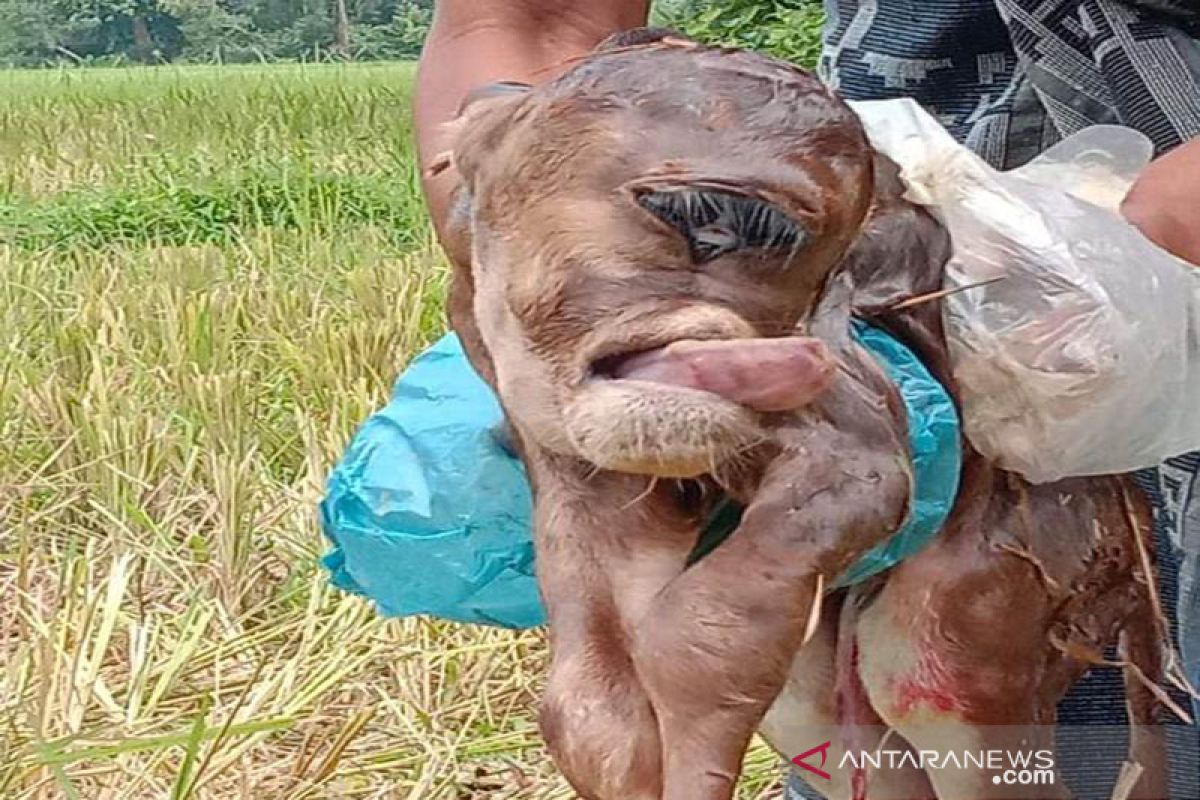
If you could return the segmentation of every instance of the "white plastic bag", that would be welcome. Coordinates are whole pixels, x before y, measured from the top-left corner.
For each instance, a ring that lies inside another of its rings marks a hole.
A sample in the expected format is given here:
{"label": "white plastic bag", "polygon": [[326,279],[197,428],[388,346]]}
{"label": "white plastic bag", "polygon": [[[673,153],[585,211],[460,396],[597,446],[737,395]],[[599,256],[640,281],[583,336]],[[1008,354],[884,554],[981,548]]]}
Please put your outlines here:
{"label": "white plastic bag", "polygon": [[1117,207],[1136,175],[1150,158],[1151,146],[1140,133],[1108,125],[1087,129],[1021,169],[1001,174],[958,143],[929,115],[910,99],[854,104],[875,147],[898,163],[911,200],[929,206],[950,231],[954,251],[946,272],[946,289],[961,289],[943,300],[947,337],[963,404],[964,429],[972,445],[984,455],[1038,483],[1074,476],[1123,472],[1156,465],[1168,457],[1200,448],[1200,273],[1157,247],[1121,218]]}

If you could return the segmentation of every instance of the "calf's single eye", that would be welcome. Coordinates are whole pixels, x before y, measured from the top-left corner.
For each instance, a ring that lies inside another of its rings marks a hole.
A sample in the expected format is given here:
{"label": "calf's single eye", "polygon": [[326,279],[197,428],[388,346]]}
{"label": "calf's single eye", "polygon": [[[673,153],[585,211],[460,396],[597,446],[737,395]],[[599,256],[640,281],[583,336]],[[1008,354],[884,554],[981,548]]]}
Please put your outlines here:
{"label": "calf's single eye", "polygon": [[692,259],[698,265],[739,250],[776,250],[796,252],[803,244],[807,235],[798,223],[770,204],[758,199],[723,192],[694,190],[646,191],[637,195],[637,201],[642,207],[679,232],[687,242]]}

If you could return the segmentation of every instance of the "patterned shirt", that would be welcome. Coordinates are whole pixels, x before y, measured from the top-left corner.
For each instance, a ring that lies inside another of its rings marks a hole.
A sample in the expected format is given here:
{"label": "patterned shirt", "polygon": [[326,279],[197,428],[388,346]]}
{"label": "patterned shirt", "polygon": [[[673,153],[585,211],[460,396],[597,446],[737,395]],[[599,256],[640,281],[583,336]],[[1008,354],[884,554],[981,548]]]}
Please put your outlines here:
{"label": "patterned shirt", "polygon": [[849,99],[873,99],[910,96],[932,109],[955,135],[996,166],[1008,169],[1022,164],[1062,138],[1096,123],[1123,124],[1145,132],[1162,152],[1200,133],[1200,2],[1179,0],[1136,1],[1112,0],[829,0],[824,52],[819,66],[823,77]]}
{"label": "patterned shirt", "polygon": [[[1120,124],[1138,129],[1152,140],[1160,154],[1200,134],[1200,0],[826,0],[827,22],[819,73],[846,98],[864,100],[912,96],[933,113],[954,135],[994,165],[1006,170],[1023,164],[1061,139],[1094,124]],[[1181,456],[1135,477],[1154,505],[1159,561],[1160,595],[1174,620],[1185,667],[1194,684],[1200,680],[1200,453]],[[1108,798],[1125,748],[1120,737],[1099,748],[1097,734],[1082,737],[1088,744],[1074,747],[1059,731],[1059,764],[1077,798]],[[1122,681],[1118,670],[1095,670],[1071,692],[1058,711],[1061,727],[1096,725],[1110,731],[1124,722]],[[1172,798],[1200,798],[1200,771],[1194,730],[1172,730]],[[795,775],[789,787],[789,800],[820,797]]]}

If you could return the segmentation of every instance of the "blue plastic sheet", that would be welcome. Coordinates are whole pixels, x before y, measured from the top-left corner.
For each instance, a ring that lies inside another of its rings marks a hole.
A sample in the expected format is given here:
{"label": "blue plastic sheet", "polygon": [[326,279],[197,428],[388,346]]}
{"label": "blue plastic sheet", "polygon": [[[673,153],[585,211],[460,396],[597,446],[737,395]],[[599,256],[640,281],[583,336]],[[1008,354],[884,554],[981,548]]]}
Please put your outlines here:
{"label": "blue plastic sheet", "polygon": [[[503,448],[493,433],[503,417],[493,392],[471,368],[455,335],[449,334],[416,359],[398,380],[391,402],[366,422],[331,475],[321,509],[322,526],[335,547],[323,560],[337,587],[369,597],[386,616],[426,614],[458,621],[522,628],[540,624],[545,620],[535,580],[531,531],[532,497],[522,463]],[[960,429],[953,401],[910,350],[884,332],[856,322],[855,335],[878,358],[900,389],[908,410],[910,448],[915,476],[914,497],[906,523],[896,535],[864,556],[839,582],[843,586],[882,571],[923,546],[942,526],[956,497],[961,463]],[[737,508],[713,520],[718,539],[736,526]]]}
{"label": "blue plastic sheet", "polygon": [[385,616],[427,614],[454,620],[514,627],[533,627],[545,621],[533,571],[534,554],[531,536],[532,496],[522,463],[502,448],[492,433],[503,414],[490,388],[471,368],[455,335],[447,335],[414,361],[397,382],[391,402],[364,424],[330,477],[321,510],[323,528],[336,547],[324,560],[337,587],[370,597]]}
{"label": "blue plastic sheet", "polygon": [[859,343],[874,355],[897,386],[904,401],[908,418],[909,452],[913,470],[913,493],[907,518],[901,528],[891,538],[864,554],[837,582],[837,586],[847,586],[890,568],[928,543],[940,530],[951,512],[958,493],[962,462],[961,430],[956,406],[943,386],[929,372],[913,352],[885,331],[855,321],[854,334]]}

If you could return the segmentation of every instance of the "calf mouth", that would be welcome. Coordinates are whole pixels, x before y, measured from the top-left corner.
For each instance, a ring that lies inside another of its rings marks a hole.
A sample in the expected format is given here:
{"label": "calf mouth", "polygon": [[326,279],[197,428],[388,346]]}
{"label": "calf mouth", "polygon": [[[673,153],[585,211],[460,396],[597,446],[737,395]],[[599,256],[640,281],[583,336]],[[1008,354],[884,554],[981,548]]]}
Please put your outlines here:
{"label": "calf mouth", "polygon": [[648,304],[628,309],[618,318],[607,320],[579,342],[576,380],[561,409],[564,433],[577,456],[602,469],[663,477],[688,478],[720,472],[728,462],[739,459],[770,438],[763,424],[768,414],[793,410],[813,400],[833,379],[837,365],[823,343],[803,336],[764,337],[754,326],[730,309],[710,304],[687,304],[663,311]]}
{"label": "calf mouth", "polygon": [[714,473],[729,459],[763,441],[767,435],[756,412],[706,391],[654,382],[616,379],[591,381],[569,401],[563,410],[564,431],[576,455],[600,469],[658,477],[689,478]]}
{"label": "calf mouth", "polygon": [[649,340],[599,349],[588,363],[587,377],[564,409],[565,430],[578,456],[602,469],[660,477],[689,478],[718,473],[769,438],[764,425],[764,414],[792,411],[812,401],[829,385],[837,371],[837,363],[821,341],[807,337],[706,337]]}
{"label": "calf mouth", "polygon": [[653,346],[613,352],[592,361],[589,370],[590,381],[631,382],[703,392],[758,412],[781,412],[795,410],[808,404],[828,388],[837,370],[836,362],[826,345],[819,340],[802,336],[783,337],[695,338],[678,339]]}

